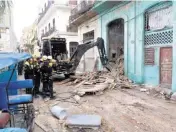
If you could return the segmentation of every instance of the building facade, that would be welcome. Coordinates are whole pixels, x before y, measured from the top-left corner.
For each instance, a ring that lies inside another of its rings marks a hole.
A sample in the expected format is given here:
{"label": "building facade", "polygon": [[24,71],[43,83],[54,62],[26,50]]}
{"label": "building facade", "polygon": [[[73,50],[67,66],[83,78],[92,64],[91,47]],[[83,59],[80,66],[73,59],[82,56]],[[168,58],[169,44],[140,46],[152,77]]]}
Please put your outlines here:
{"label": "building facade", "polygon": [[[106,52],[108,56],[109,60],[111,60],[114,58],[118,58],[120,54],[124,54],[124,67],[125,75],[130,79],[136,83],[143,84],[148,84],[156,86],[160,85],[162,87],[168,88],[172,89],[172,91],[176,92],[176,82],[174,81],[176,77],[176,62],[175,58],[176,54],[176,50],[175,46],[176,40],[176,23],[175,25],[176,14],[174,9],[176,6],[176,1],[109,1],[106,0],[102,1],[96,1],[93,6],[88,12],[96,15],[91,18],[96,19],[97,23],[96,32],[97,30],[97,36],[103,38],[105,42]],[[89,21],[86,21],[81,24],[87,23]],[[101,69],[101,65],[99,68]]]}
{"label": "building facade", "polygon": [[[79,44],[82,44],[89,41],[96,41],[99,32],[98,29],[98,17],[96,17],[97,14],[91,10],[93,8],[95,0],[77,0],[78,5],[73,9],[72,8],[71,14],[69,20],[69,26],[72,27],[77,27],[78,29],[78,36]],[[86,52],[82,58],[78,67],[77,71],[83,72],[88,71],[92,71],[96,69],[97,60],[98,61],[100,61],[97,47],[93,47],[95,48],[90,49]]]}
{"label": "building facade", "polygon": [[13,23],[14,25],[13,18],[13,6],[9,7],[11,8],[6,8],[3,14],[0,14],[0,51],[9,51],[12,52],[10,51],[14,52],[17,51],[17,40],[16,36],[14,32],[14,27]]}
{"label": "building facade", "polygon": [[73,2],[75,1],[63,0],[65,1],[57,0],[52,0],[54,1],[48,0],[42,0],[40,4],[39,11],[40,14],[39,15],[37,27],[38,37],[38,38],[41,43],[42,38],[45,37],[57,37],[66,38],[68,54],[69,58],[70,57],[72,53],[72,48],[69,46],[74,47],[75,43],[79,42],[78,41],[77,33],[77,29],[70,29],[68,26],[69,18],[71,10],[77,3]]}

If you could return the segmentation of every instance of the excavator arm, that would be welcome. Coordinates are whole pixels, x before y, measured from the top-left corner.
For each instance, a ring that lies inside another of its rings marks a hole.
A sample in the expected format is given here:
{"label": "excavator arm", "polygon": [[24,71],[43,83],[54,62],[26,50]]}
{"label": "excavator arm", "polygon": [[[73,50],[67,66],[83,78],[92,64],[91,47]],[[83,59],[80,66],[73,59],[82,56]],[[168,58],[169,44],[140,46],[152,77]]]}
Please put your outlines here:
{"label": "excavator arm", "polygon": [[86,52],[87,51],[95,46],[97,46],[99,53],[101,62],[104,67],[109,71],[110,71],[110,70],[107,65],[108,63],[108,61],[105,50],[104,41],[102,38],[97,38],[97,41],[95,42],[90,42],[92,41],[79,45],[78,45],[76,50],[70,59],[71,66],[70,69],[70,73],[75,73],[76,69],[79,64],[82,57]]}

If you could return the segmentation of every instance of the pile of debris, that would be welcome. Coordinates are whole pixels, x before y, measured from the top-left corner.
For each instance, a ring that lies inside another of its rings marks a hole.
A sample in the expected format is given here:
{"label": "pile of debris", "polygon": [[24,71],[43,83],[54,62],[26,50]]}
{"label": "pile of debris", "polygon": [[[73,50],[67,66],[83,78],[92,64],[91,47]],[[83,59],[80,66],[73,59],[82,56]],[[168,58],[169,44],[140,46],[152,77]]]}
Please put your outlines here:
{"label": "pile of debris", "polygon": [[80,75],[70,76],[70,80],[68,81],[72,81],[68,84],[71,85],[75,85],[75,88],[77,88],[75,92],[79,95],[82,96],[87,93],[98,93],[102,92],[106,89],[122,88],[129,89],[133,88],[135,86],[128,78],[124,76],[124,57],[122,54],[113,65],[111,68],[111,72],[106,71],[90,72],[85,73]]}

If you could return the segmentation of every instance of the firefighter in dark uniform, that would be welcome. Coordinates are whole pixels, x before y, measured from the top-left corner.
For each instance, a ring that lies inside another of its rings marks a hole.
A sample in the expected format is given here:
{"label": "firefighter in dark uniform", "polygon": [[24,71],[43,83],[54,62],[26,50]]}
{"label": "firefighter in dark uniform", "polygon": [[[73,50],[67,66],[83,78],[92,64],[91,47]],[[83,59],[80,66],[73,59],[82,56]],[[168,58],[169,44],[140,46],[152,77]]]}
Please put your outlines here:
{"label": "firefighter in dark uniform", "polygon": [[25,79],[29,79],[29,68],[30,70],[29,64],[29,60],[28,58],[24,64],[24,77]]}
{"label": "firefighter in dark uniform", "polygon": [[35,54],[33,59],[34,71],[34,95],[37,96],[35,95],[39,94],[40,82],[40,75],[41,77],[40,72],[40,62],[39,61],[40,57],[36,55]]}
{"label": "firefighter in dark uniform", "polygon": [[[32,79],[33,81],[33,60],[32,59],[33,58],[29,59],[25,62],[24,66],[24,70],[25,74],[24,72],[24,78],[27,79]],[[33,94],[32,91],[32,89],[28,89],[28,87],[26,90],[26,94]]]}
{"label": "firefighter in dark uniform", "polygon": [[18,75],[22,75],[23,73],[23,61],[22,61],[18,63]]}
{"label": "firefighter in dark uniform", "polygon": [[42,80],[43,84],[43,97],[45,98],[47,96],[47,92],[49,92],[50,99],[54,99],[55,98],[53,94],[53,86],[52,71],[52,65],[49,61],[49,58],[46,58],[44,55],[43,59],[43,63],[41,67]]}

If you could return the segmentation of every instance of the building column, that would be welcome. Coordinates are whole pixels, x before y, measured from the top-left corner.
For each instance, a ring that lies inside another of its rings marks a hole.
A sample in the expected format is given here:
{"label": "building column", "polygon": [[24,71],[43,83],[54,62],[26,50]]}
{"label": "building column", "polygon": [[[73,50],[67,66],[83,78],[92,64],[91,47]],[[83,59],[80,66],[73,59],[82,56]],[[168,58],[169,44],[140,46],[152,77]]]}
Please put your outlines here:
{"label": "building column", "polygon": [[172,91],[175,92],[176,92],[176,10],[174,10],[176,7],[176,1],[173,1],[173,50],[172,48],[173,52],[173,56],[172,69]]}

